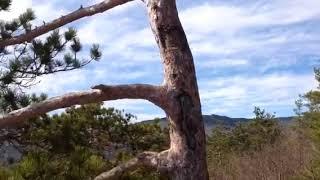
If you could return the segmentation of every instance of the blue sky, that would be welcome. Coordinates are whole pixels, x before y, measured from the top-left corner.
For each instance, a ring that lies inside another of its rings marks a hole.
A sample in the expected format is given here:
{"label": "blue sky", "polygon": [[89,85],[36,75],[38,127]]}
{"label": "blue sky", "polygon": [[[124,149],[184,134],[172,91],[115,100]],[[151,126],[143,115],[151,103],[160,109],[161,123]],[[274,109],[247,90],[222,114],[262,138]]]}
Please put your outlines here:
{"label": "blue sky", "polygon": [[[320,0],[314,0],[184,0],[177,0],[181,20],[186,32],[195,61],[202,105],[203,114],[217,114],[235,117],[251,117],[254,106],[260,106],[270,112],[274,112],[279,116],[286,116],[293,115],[294,101],[301,94],[318,86],[313,77],[313,67],[319,64],[320,54]],[[80,38],[86,48],[82,52],[84,58],[89,53],[87,49],[93,43],[99,43],[103,51],[102,61],[93,63],[82,69],[70,72],[40,77],[40,83],[27,91],[36,93],[45,92],[52,96],[61,95],[67,92],[86,90],[91,86],[97,84],[146,83],[161,84],[163,74],[157,47],[148,24],[145,6],[138,0],[104,13],[80,20],[64,27],[76,27]],[[67,1],[57,0],[44,1],[36,0],[13,0],[12,10],[8,13],[0,13],[0,19],[9,20],[29,7],[34,9],[39,20],[34,23],[42,23],[42,20],[49,21],[78,8],[83,4],[84,6],[99,2],[99,0],[71,0]],[[164,116],[164,112],[147,101],[139,100],[123,100],[106,102],[106,106],[112,106],[137,115],[138,120],[148,119]]]}

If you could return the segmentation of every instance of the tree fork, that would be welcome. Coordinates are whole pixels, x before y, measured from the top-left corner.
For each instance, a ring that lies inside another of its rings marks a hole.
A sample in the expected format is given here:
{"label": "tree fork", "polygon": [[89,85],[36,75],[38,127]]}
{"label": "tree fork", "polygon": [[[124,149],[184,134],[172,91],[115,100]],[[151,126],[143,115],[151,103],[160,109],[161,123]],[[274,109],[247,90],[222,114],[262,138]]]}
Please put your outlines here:
{"label": "tree fork", "polygon": [[146,2],[147,6],[150,25],[160,50],[161,57],[164,67],[165,84],[168,89],[168,103],[169,109],[165,110],[169,121],[170,131],[170,139],[171,143],[168,155],[168,168],[171,178],[175,180],[208,180],[208,175],[206,157],[206,143],[205,134],[197,83],[193,57],[184,31],[178,16],[175,0],[150,0]]}

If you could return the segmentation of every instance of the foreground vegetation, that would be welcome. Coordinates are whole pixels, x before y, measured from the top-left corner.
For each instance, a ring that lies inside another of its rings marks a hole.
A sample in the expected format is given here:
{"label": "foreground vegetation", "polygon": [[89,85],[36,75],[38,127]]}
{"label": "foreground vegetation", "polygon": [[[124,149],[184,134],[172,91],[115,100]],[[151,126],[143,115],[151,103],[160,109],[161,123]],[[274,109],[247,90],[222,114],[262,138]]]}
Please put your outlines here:
{"label": "foreground vegetation", "polygon": [[[279,124],[275,117],[257,108],[255,110],[256,117],[250,122],[246,124],[239,124],[234,129],[216,128],[208,139],[208,166],[211,179],[228,180],[266,179],[271,180],[287,179],[298,180],[313,180],[320,179],[320,156],[319,152],[320,140],[320,90],[315,90],[309,92],[302,96],[296,102],[297,107],[295,111],[297,115],[292,123],[288,124]],[[316,68],[315,72],[317,81],[320,82],[320,70]]]}
{"label": "foreground vegetation", "polygon": [[[25,127],[14,134],[18,135],[13,140],[21,142],[19,148],[25,154],[21,161],[0,170],[0,180],[12,179],[17,180],[23,179],[34,180],[68,180],[93,179],[96,175],[105,171],[131,158],[140,152],[147,150],[161,151],[168,146],[168,134],[167,129],[162,129],[156,124],[130,124],[133,116],[111,108],[107,109],[100,104],[83,105],[79,108],[74,107],[67,109],[65,113],[51,117],[45,116],[27,123]],[[122,179],[148,179],[161,178],[158,173],[145,169],[141,168],[137,170],[123,175]]]}
{"label": "foreground vegetation", "polygon": [[[259,179],[277,180],[284,179],[301,179],[301,177],[310,166],[312,159],[312,144],[310,140],[299,132],[300,128],[295,125],[282,125],[270,115],[266,114],[261,114],[250,122],[246,124],[239,124],[233,129],[229,129],[218,128],[214,130],[212,136],[209,137],[208,142],[208,155],[209,171],[211,179],[227,180],[232,179],[236,180]],[[260,113],[265,113],[262,111],[257,111]]]}

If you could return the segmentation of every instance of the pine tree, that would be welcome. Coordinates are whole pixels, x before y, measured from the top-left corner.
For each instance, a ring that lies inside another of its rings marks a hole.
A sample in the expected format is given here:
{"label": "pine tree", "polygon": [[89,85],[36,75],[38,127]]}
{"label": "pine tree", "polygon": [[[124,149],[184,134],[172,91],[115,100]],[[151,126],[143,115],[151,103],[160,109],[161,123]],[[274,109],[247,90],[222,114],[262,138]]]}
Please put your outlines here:
{"label": "pine tree", "polygon": [[[297,109],[296,107],[295,111],[297,115],[296,119],[298,125],[297,129],[301,137],[307,137],[312,143],[313,148],[311,165],[299,176],[299,179],[320,179],[320,156],[319,152],[320,146],[320,93],[319,88],[310,91],[305,94],[300,96],[300,98],[296,102]],[[319,67],[314,69],[315,74],[315,78],[319,84],[320,82],[320,71]]]}
{"label": "pine tree", "polygon": [[[55,179],[64,180],[92,179],[98,174],[106,170],[118,165],[122,162],[144,151],[149,150],[160,151],[168,147],[168,133],[166,129],[161,129],[158,124],[145,124],[141,123],[135,124],[131,122],[134,116],[112,108],[104,108],[101,104],[92,104],[69,108],[62,114],[35,119],[26,124],[20,132],[22,135],[16,137],[23,148],[23,159],[9,168],[5,168],[0,172],[0,176],[24,180],[46,180]],[[142,167],[133,173],[125,173],[118,178],[121,179],[138,179],[141,177],[153,179],[158,179],[162,177],[156,172]]]}
{"label": "pine tree", "polygon": [[[45,40],[35,39],[18,44],[9,50],[5,47],[0,47],[0,58],[5,59],[4,64],[1,68],[0,79],[0,101],[1,105],[0,109],[3,113],[12,111],[26,106],[31,104],[31,102],[40,102],[38,101],[32,101],[33,99],[29,97],[21,91],[21,87],[29,87],[35,84],[34,80],[39,76],[62,71],[67,71],[83,67],[84,66],[94,60],[99,60],[101,56],[101,52],[99,50],[99,46],[95,44],[91,49],[90,59],[84,60],[78,60],[77,55],[81,50],[82,46],[78,37],[75,29],[70,28],[61,34],[58,29],[54,30]],[[19,32],[26,33],[30,32],[32,28],[38,29],[32,25],[32,21],[36,19],[34,12],[30,9],[28,9],[17,18],[7,22],[0,22],[0,41],[2,41],[13,38],[13,36]],[[8,10],[11,4],[11,0],[2,0],[0,4],[0,10]],[[41,95],[39,100],[44,100],[43,95]]]}

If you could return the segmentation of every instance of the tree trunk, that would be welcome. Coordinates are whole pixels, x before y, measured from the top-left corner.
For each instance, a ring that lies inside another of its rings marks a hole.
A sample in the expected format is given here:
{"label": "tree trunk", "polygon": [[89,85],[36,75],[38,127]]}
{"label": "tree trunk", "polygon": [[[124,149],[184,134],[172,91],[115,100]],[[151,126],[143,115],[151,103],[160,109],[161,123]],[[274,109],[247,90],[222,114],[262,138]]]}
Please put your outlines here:
{"label": "tree trunk", "polygon": [[168,155],[168,163],[167,167],[171,178],[175,180],[208,180],[208,174],[206,160],[206,143],[204,127],[202,118],[201,107],[197,85],[195,69],[192,54],[189,47],[187,39],[178,16],[175,0],[149,0],[147,3],[148,12],[150,24],[160,50],[160,54],[164,65],[164,85],[167,89],[167,101],[168,105],[165,109],[169,122],[171,143]]}

